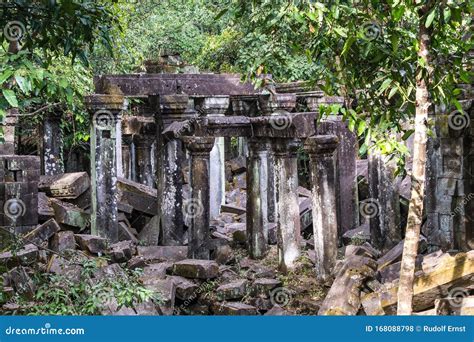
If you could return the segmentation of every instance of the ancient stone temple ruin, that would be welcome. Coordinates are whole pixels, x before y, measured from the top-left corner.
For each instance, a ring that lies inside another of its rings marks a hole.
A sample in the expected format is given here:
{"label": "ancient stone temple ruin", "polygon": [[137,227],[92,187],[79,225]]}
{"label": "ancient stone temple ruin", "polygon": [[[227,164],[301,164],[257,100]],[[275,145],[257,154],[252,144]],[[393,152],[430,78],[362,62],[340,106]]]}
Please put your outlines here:
{"label": "ancient stone temple ruin", "polygon": [[[62,147],[61,112],[48,114],[39,128],[41,135],[38,157],[15,155],[15,119],[7,120],[1,158],[2,245],[7,246],[11,238],[4,230],[24,235],[25,247],[19,254],[29,260],[39,258],[38,243],[58,252],[78,247],[91,255],[109,255],[111,264],[126,263],[129,268],[145,267],[144,284],[161,291],[166,299],[157,309],[160,314],[254,314],[274,311],[272,292],[282,288],[273,275],[274,270],[264,272],[260,262],[275,262],[277,272],[290,275],[305,256],[314,264],[314,278],[321,284],[333,284],[324,302],[318,304],[319,314],[357,314],[362,306],[367,314],[393,313],[393,301],[376,301],[382,295],[381,284],[394,280],[399,271],[410,186],[409,175],[404,180],[394,175],[394,166],[381,155],[370,152],[366,160],[358,157],[358,139],[339,115],[320,117],[320,105],[345,104],[342,98],[329,96],[300,82],[279,84],[270,92],[258,90],[231,74],[133,74],[100,76],[95,79],[95,93],[86,97],[85,103],[90,115],[90,169],[65,169]],[[467,251],[474,247],[474,125],[456,131],[448,122],[453,118],[448,114],[436,114],[435,137],[430,139],[425,218],[421,248],[428,252]],[[197,290],[204,280],[217,278],[232,271],[225,266],[234,258],[232,250],[237,247],[247,252],[247,266],[240,262],[239,267],[255,270],[251,278],[237,279],[233,276],[217,288],[217,303],[195,302]],[[438,292],[446,292],[456,278],[437,282]],[[3,253],[0,260],[24,265],[23,259]],[[473,120],[472,102],[468,91],[463,105]],[[458,278],[472,276],[472,252],[468,258],[470,265]],[[432,305],[421,300],[415,310],[425,310]],[[48,270],[54,272],[58,258],[48,261]],[[251,304],[240,302],[247,292],[253,297]],[[141,313],[156,314],[156,309],[142,308]],[[433,288],[419,288],[419,293],[432,292]],[[126,314],[141,314],[137,309]]]}

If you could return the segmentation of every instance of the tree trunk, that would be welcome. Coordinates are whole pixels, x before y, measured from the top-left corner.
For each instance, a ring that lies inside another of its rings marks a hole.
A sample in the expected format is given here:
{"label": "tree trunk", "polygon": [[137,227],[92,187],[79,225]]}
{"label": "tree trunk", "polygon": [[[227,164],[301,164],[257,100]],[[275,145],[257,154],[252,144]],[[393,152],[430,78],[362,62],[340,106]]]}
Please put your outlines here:
{"label": "tree trunk", "polygon": [[398,292],[398,298],[397,315],[412,315],[413,286],[415,269],[415,264],[422,221],[425,184],[426,152],[428,114],[431,105],[428,87],[430,64],[429,52],[431,36],[431,30],[425,27],[425,14],[429,12],[430,7],[426,5],[419,11],[419,30],[418,34],[419,48],[418,54],[419,58],[424,60],[426,69],[418,72],[416,82],[416,101],[415,132],[413,158],[412,185],[405,239],[401,264],[400,278]]}

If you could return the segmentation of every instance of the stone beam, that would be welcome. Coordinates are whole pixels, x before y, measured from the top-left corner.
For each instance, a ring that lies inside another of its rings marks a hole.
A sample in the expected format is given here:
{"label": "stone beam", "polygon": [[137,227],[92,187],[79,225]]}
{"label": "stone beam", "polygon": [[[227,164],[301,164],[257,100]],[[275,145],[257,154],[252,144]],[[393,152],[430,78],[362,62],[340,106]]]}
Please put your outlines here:
{"label": "stone beam", "polygon": [[127,75],[108,75],[98,76],[94,78],[95,92],[106,92],[111,87],[117,86],[125,96],[150,95],[172,95],[176,94],[197,95],[228,95],[253,94],[258,92],[251,83],[241,83],[239,74],[131,74]]}

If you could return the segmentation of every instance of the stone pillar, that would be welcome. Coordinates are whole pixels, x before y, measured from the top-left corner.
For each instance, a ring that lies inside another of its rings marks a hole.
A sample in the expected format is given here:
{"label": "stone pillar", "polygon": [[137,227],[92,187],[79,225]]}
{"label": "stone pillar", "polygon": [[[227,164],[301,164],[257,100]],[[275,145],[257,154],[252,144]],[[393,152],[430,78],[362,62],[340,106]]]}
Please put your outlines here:
{"label": "stone pillar", "polygon": [[88,109],[91,114],[91,177],[92,199],[91,230],[92,234],[102,236],[113,242],[118,241],[118,217],[117,194],[117,150],[116,133],[117,121],[121,121],[121,113],[125,108],[125,100],[123,96],[119,95],[114,95],[94,94],[85,98]]}
{"label": "stone pillar", "polygon": [[285,272],[293,268],[295,260],[300,256],[300,223],[298,193],[297,151],[301,141],[294,139],[274,139],[273,144],[275,159],[275,177],[276,199],[276,213],[278,236],[278,245],[280,269]]}
{"label": "stone pillar", "polygon": [[210,178],[210,154],[215,142],[215,138],[205,137],[184,137],[183,141],[191,154],[191,167],[190,172],[191,194],[191,199],[183,205],[184,214],[189,216],[191,224],[189,228],[188,257],[196,259],[210,259],[210,231],[209,222]]}
{"label": "stone pillar", "polygon": [[359,206],[359,210],[362,220],[370,223],[370,228],[371,242],[375,248],[385,251],[390,249],[402,240],[402,233],[400,225],[400,198],[397,186],[397,180],[395,176],[395,172],[397,167],[395,163],[389,160],[389,156],[384,156],[374,150],[370,150],[368,156],[369,199],[360,202]]}
{"label": "stone pillar", "polygon": [[41,128],[42,140],[41,144],[42,168],[42,173],[45,175],[55,175],[64,173],[63,150],[63,137],[61,125],[62,112],[58,111],[59,112],[49,112],[44,116],[44,120]]}
{"label": "stone pillar", "polygon": [[335,192],[337,183],[336,172],[336,151],[338,144],[338,139],[334,136],[326,135],[324,136],[317,136],[306,139],[305,145],[305,149],[309,156],[310,160],[310,167],[312,191],[312,206],[313,228],[316,262],[316,271],[317,277],[324,281],[329,277],[336,262],[338,242],[337,207],[336,195]]}
{"label": "stone pillar", "polygon": [[248,248],[251,259],[260,259],[265,256],[268,246],[268,206],[269,202],[268,197],[269,172],[268,157],[270,148],[269,142],[264,139],[251,138],[249,141],[249,156],[247,160],[247,218],[246,222],[247,228]]}
{"label": "stone pillar", "polygon": [[[213,148],[210,155],[210,176],[212,180],[210,187],[210,218],[213,219],[219,216],[221,205],[225,203],[225,137],[217,137]],[[228,111],[230,103],[229,96],[212,96],[194,97],[194,105],[197,112],[211,117],[214,116],[225,116],[225,113]]]}
{"label": "stone pillar", "polygon": [[4,138],[4,142],[0,144],[0,155],[14,155],[16,151],[16,147],[15,128],[18,121],[18,111],[15,109],[11,109],[3,119],[2,126]]}
{"label": "stone pillar", "polygon": [[[356,135],[349,129],[346,122],[344,122],[342,116],[329,116],[321,121],[318,127],[318,134],[325,135],[334,135],[338,137],[340,142],[338,146],[336,159],[337,163],[336,170],[338,174],[338,181],[336,193],[338,204],[338,220],[339,232],[340,236],[348,230],[355,228],[359,225],[359,220],[357,180],[356,163],[358,152],[358,143]],[[319,105],[325,103],[324,101],[330,101],[330,98],[323,98],[322,103],[316,102],[313,106],[309,106],[311,110],[319,110]]]}
{"label": "stone pillar", "polygon": [[123,167],[122,146],[122,127],[121,120],[118,120],[116,123],[115,138],[116,136],[116,154],[117,162],[116,166],[117,170],[117,177],[123,177]]}
{"label": "stone pillar", "polygon": [[[259,115],[258,95],[237,95],[230,98],[233,115],[240,116],[245,116],[254,117]],[[249,151],[248,146],[248,142],[247,137],[238,137],[238,155],[248,157]]]}
{"label": "stone pillar", "polygon": [[150,187],[155,187],[154,176],[152,172],[152,146],[155,140],[155,137],[147,134],[139,134],[134,137],[134,142],[136,150],[136,169],[137,182],[146,185]]}
{"label": "stone pillar", "polygon": [[131,176],[132,159],[131,158],[131,146],[133,138],[133,136],[131,135],[122,135],[122,161],[123,173],[123,177],[127,179],[132,179]]}
{"label": "stone pillar", "polygon": [[169,95],[167,96],[160,96],[160,108],[161,114],[159,118],[156,122],[156,127],[158,131],[156,148],[157,180],[162,178],[162,186],[158,187],[158,191],[161,192],[162,237],[162,245],[181,245],[184,239],[184,223],[182,206],[183,204],[182,191],[183,181],[182,168],[181,164],[184,157],[182,140],[165,140],[161,133],[164,129],[173,122],[185,120],[190,116],[187,113],[189,97],[186,95]]}

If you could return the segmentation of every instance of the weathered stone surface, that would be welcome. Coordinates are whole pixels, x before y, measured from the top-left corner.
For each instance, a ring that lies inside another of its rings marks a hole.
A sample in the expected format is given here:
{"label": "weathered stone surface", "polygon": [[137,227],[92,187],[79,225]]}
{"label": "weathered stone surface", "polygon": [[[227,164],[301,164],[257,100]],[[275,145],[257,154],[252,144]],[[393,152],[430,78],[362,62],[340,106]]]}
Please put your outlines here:
{"label": "weathered stone surface", "polygon": [[355,243],[359,243],[365,241],[370,241],[370,228],[369,223],[364,223],[364,224],[354,229],[351,229],[347,231],[343,234],[343,242],[346,244]]}
{"label": "weathered stone surface", "polygon": [[186,300],[191,299],[196,296],[196,292],[199,287],[198,284],[197,284],[190,280],[186,278],[179,276],[170,276],[171,279],[175,282],[176,288],[176,297],[182,300]]}
{"label": "weathered stone surface", "polygon": [[474,315],[474,296],[461,297],[467,295],[468,291],[466,289],[463,293],[461,289],[458,289],[460,297],[450,297],[438,299],[435,300],[435,306],[434,310],[436,315],[465,315],[470,316]]}
{"label": "weathered stone surface", "polygon": [[55,251],[61,253],[67,250],[75,250],[76,248],[76,243],[74,233],[71,231],[61,231],[56,234],[55,234],[51,240],[50,244],[50,248]]}
{"label": "weathered stone surface", "polygon": [[257,311],[255,307],[250,305],[245,304],[240,302],[230,302],[226,303],[216,303],[212,306],[212,310],[215,315],[238,316],[257,315]]}
{"label": "weathered stone surface", "polygon": [[252,289],[252,295],[257,296],[261,295],[267,297],[271,291],[281,285],[281,281],[275,279],[265,278],[258,278],[253,282]]}
{"label": "weathered stone surface", "polygon": [[[443,294],[448,293],[448,289],[455,287],[461,287],[471,283],[474,275],[474,250],[469,252],[456,254],[455,256],[443,255],[437,267],[433,268],[428,272],[419,271],[415,275],[414,286],[413,311],[421,311],[433,306],[436,299],[443,296]],[[393,314],[396,312],[397,294],[398,288],[397,284],[390,284],[387,288],[381,291],[368,294],[363,297],[364,309],[367,313],[377,313]]]}
{"label": "weathered stone surface", "polygon": [[9,279],[17,293],[22,294],[26,296],[31,299],[34,295],[36,287],[33,281],[28,273],[27,268],[19,266],[11,270],[8,274]]}
{"label": "weathered stone surface", "polygon": [[[404,240],[402,240],[396,245],[381,257],[377,260],[378,265],[378,270],[380,270],[389,265],[396,262],[400,261],[402,256],[403,250]],[[421,236],[418,248],[418,252],[421,253],[426,249],[426,240],[425,238]]]}
{"label": "weathered stone surface", "polygon": [[161,302],[159,306],[158,311],[160,315],[172,315],[174,310],[176,291],[176,286],[173,280],[169,278],[165,279],[147,278],[144,282],[144,286],[149,289],[155,292],[160,296]]}
{"label": "weathered stone surface", "polygon": [[146,260],[150,262],[177,261],[186,259],[188,250],[187,246],[138,246],[137,248],[138,254]]}
{"label": "weathered stone surface", "polygon": [[104,238],[97,236],[93,235],[81,234],[76,234],[75,237],[77,243],[80,247],[83,250],[93,254],[102,254],[105,252],[107,245],[107,240]]}
{"label": "weathered stone surface", "polygon": [[53,217],[54,217],[54,211],[52,207],[49,202],[48,198],[44,192],[39,192],[38,195],[38,218],[40,222],[46,221]]}
{"label": "weathered stone surface", "polygon": [[223,265],[227,264],[233,260],[234,258],[234,254],[232,248],[228,245],[224,245],[222,246],[218,246],[215,252],[215,260],[218,264]]}
{"label": "weathered stone surface", "polygon": [[243,173],[246,171],[247,165],[246,158],[243,156],[239,156],[239,157],[232,159],[226,162],[226,163],[230,168],[231,172],[234,174],[238,174]]}
{"label": "weathered stone surface", "polygon": [[158,215],[156,215],[152,217],[152,218],[142,229],[138,235],[138,240],[145,245],[153,245],[159,240],[159,236],[160,230],[158,229],[160,224],[160,219]]}
{"label": "weathered stone surface", "polygon": [[29,265],[37,261],[38,255],[38,248],[32,244],[28,244],[19,250],[14,252],[8,251],[0,254],[0,264],[5,266],[9,268],[19,265]]}
{"label": "weathered stone surface", "polygon": [[149,215],[157,215],[157,190],[147,186],[122,178],[118,178],[117,182],[119,202],[123,202],[131,206],[136,210],[140,212],[145,213]]}
{"label": "weathered stone surface", "polygon": [[80,265],[70,261],[58,255],[53,254],[51,257],[49,262],[47,266],[47,271],[55,274],[64,276],[68,279],[75,281],[79,281],[81,274],[82,268]]}
{"label": "weathered stone surface", "polygon": [[239,281],[234,281],[230,283],[224,284],[220,286],[216,289],[216,294],[219,300],[229,300],[240,299],[246,295],[248,282],[246,280],[237,280]]}
{"label": "weathered stone surface", "polygon": [[61,229],[54,219],[51,219],[46,222],[25,235],[23,237],[24,240],[30,243],[39,244],[49,239],[56,233]]}
{"label": "weathered stone surface", "polygon": [[130,226],[126,223],[122,221],[123,222],[119,222],[118,227],[119,231],[118,232],[118,239],[119,241],[130,240],[137,244],[138,240],[135,235]]}
{"label": "weathered stone surface", "polygon": [[66,225],[68,227],[72,227],[77,228],[81,231],[85,229],[89,225],[90,221],[90,216],[87,212],[72,204],[55,199],[50,199],[50,202],[53,208],[55,214],[55,218],[58,223]]}
{"label": "weathered stone surface", "polygon": [[361,305],[360,293],[364,281],[368,278],[372,278],[375,274],[376,262],[372,259],[367,257],[355,255],[351,255],[350,257],[346,258],[336,272],[336,278],[330,289],[319,310],[317,315],[356,315]]}
{"label": "weathered stone surface", "polygon": [[275,305],[263,315],[268,316],[286,316],[293,315],[281,307],[277,305]]}
{"label": "weathered stone surface", "polygon": [[175,275],[182,276],[188,278],[206,279],[217,278],[219,271],[219,265],[214,261],[208,260],[190,259],[180,261],[174,264],[173,269],[173,274]]}
{"label": "weathered stone surface", "polygon": [[227,204],[223,204],[221,207],[221,212],[224,213],[233,213],[231,214],[241,215],[246,213],[246,209],[242,207],[236,206],[238,205]]}
{"label": "weathered stone surface", "polygon": [[90,187],[90,180],[88,174],[85,172],[77,172],[73,173],[68,173],[52,175],[44,175],[40,176],[40,181],[38,185],[39,191],[43,191],[49,196],[64,199],[76,199]]}
{"label": "weathered stone surface", "polygon": [[131,259],[134,252],[135,248],[132,241],[128,240],[130,241],[121,241],[111,245],[110,248],[109,254],[111,258],[112,262],[114,262],[121,263],[126,262]]}

